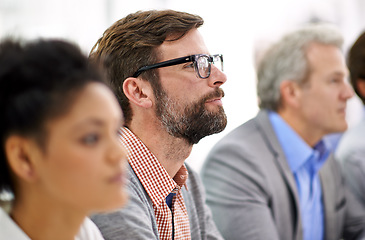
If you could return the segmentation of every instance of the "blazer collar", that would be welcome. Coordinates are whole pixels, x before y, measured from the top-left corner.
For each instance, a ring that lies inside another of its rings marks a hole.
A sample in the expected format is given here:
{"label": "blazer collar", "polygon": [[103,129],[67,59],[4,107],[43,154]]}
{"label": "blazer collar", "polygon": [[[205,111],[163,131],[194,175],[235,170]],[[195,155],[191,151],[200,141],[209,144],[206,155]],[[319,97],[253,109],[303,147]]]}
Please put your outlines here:
{"label": "blazer collar", "polygon": [[296,210],[296,222],[295,226],[296,226],[295,232],[301,236],[302,236],[302,233],[300,211],[299,200],[296,183],[293,175],[288,164],[281,146],[277,138],[270,121],[267,110],[260,110],[256,117],[256,118],[258,124],[258,128],[262,130],[263,137],[266,144],[273,154],[277,165],[290,191],[295,204]]}

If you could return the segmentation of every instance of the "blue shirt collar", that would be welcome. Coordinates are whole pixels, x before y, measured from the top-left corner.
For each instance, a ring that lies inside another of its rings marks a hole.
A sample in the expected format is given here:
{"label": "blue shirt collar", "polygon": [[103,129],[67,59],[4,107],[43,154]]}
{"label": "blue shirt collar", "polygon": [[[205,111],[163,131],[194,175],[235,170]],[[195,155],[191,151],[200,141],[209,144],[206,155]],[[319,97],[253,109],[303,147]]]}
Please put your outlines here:
{"label": "blue shirt collar", "polygon": [[309,164],[310,170],[312,168],[313,174],[317,172],[323,164],[327,158],[330,152],[330,147],[328,143],[323,139],[318,142],[313,148],[308,145],[286,122],[282,119],[280,115],[275,112],[269,111],[269,118],[287,160],[289,166],[292,172],[294,173],[303,166]]}

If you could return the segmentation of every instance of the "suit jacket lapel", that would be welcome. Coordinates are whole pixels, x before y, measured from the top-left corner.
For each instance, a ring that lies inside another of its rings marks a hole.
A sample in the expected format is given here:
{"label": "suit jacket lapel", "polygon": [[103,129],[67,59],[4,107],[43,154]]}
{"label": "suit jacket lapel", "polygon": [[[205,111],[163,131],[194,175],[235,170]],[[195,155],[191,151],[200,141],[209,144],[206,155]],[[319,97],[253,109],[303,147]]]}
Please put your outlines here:
{"label": "suit jacket lapel", "polygon": [[268,116],[268,112],[262,109],[258,114],[256,118],[258,123],[258,126],[262,133],[266,142],[266,144],[272,152],[275,158],[278,167],[287,185],[290,192],[291,192],[294,203],[296,210],[296,217],[295,215],[296,221],[295,225],[296,227],[295,231],[297,234],[297,236],[303,236],[302,232],[299,201],[297,189],[295,180],[293,175],[290,169],[281,146],[272,127],[271,123]]}
{"label": "suit jacket lapel", "polygon": [[[335,203],[335,197],[333,193],[337,191],[334,187],[334,184],[326,184],[328,183],[332,183],[336,180],[333,179],[333,173],[328,165],[330,164],[330,159],[327,159],[326,163],[322,167],[319,172],[320,179],[321,183],[321,187],[324,211],[323,215],[325,220],[325,239],[334,239],[336,235],[337,230],[336,229],[336,215],[334,209],[336,208]],[[332,153],[329,158],[333,157]]]}

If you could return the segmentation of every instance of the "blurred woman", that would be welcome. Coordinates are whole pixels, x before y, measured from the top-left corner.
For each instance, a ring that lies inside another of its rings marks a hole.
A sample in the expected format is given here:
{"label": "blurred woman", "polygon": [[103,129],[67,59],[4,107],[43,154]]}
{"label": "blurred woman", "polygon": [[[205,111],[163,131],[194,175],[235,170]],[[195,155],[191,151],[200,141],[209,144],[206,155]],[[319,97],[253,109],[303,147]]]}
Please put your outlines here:
{"label": "blurred woman", "polygon": [[13,197],[11,208],[8,212],[0,208],[0,239],[53,239],[71,240],[78,239],[102,239],[101,234],[96,227],[87,217],[90,213],[111,210],[125,204],[127,197],[124,187],[124,180],[126,156],[119,140],[119,129],[123,123],[122,114],[118,103],[113,94],[103,82],[102,76],[95,67],[90,67],[85,56],[73,45],[59,40],[41,40],[24,44],[10,40],[5,40],[0,45],[0,133],[1,137],[0,164],[0,192],[12,193]]}

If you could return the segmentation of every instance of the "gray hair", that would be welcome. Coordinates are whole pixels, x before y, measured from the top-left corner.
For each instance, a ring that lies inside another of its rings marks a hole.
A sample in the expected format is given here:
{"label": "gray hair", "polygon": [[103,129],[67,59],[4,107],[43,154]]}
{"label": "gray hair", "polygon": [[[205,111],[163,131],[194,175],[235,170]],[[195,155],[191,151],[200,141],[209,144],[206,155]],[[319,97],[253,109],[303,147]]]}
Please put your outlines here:
{"label": "gray hair", "polygon": [[294,81],[300,84],[304,84],[309,74],[309,68],[306,56],[307,48],[313,43],[318,43],[328,45],[333,45],[342,50],[343,39],[342,35],[337,28],[331,25],[323,24],[313,24],[288,34],[270,48],[263,57],[258,67],[257,74],[258,81],[257,84],[257,93],[260,101],[259,104],[260,109],[266,109],[276,111],[280,108],[280,85],[282,81],[287,80]]}

